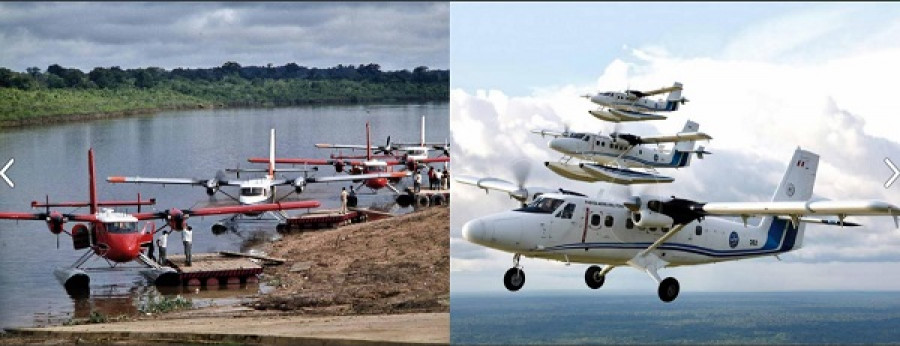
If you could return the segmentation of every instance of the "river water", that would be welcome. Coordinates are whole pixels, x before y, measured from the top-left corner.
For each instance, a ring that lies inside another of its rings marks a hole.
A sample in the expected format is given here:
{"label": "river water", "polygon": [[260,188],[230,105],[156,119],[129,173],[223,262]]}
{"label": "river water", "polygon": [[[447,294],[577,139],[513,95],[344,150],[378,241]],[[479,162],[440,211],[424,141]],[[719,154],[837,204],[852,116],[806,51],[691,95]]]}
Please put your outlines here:
{"label": "river water", "polygon": [[[212,178],[218,170],[237,167],[266,167],[247,163],[247,157],[267,157],[269,129],[276,128],[276,156],[326,158],[332,152],[314,148],[315,143],[365,144],[365,121],[371,122],[372,144],[383,144],[389,134],[394,142],[418,142],[421,115],[426,115],[426,141],[442,142],[449,137],[448,104],[342,106],[320,106],[266,109],[221,109],[165,112],[143,116],[0,130],[0,166],[13,157],[15,161],[8,174],[16,186],[12,189],[0,181],[0,211],[31,211],[30,202],[49,196],[51,201],[87,201],[88,192],[87,150],[94,147],[99,199],[134,200],[140,191],[143,198],[157,198],[157,209],[198,207],[233,203],[225,195],[209,198],[202,187],[117,184],[106,183],[104,178],[114,175],[153,177],[181,177]],[[57,239],[42,222],[0,220],[0,327],[29,326],[61,323],[73,317],[87,317],[94,311],[110,316],[133,314],[150,299],[162,294],[148,284],[136,270],[127,268],[91,273],[91,297],[75,299],[69,296],[53,275],[53,268],[70,265],[83,253],[72,249],[71,239],[64,234]],[[214,236],[209,227],[222,217],[191,218],[194,229],[194,253],[221,251],[245,251],[257,241],[277,237],[272,222],[240,226],[239,231]],[[328,208],[337,208],[340,187],[350,184],[310,184],[301,196],[291,196],[291,200],[316,199]],[[259,286],[223,292],[183,292],[198,305],[256,293]],[[360,205],[385,209],[398,213],[409,212],[393,204],[390,192],[384,189],[373,195],[360,194]],[[182,254],[180,238],[170,242],[169,254]],[[92,267],[109,266],[96,256],[86,264]],[[315,175],[326,176],[336,174],[332,168],[324,167]],[[57,211],[87,213],[86,209],[62,208]],[[224,191],[237,195],[235,188],[224,187]]]}

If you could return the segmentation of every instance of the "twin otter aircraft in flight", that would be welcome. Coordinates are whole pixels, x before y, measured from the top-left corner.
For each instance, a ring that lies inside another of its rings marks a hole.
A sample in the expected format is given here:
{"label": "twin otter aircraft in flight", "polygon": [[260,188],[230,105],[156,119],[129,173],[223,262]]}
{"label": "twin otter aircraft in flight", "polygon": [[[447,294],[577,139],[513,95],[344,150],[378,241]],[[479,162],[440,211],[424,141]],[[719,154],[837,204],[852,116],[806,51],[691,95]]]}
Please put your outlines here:
{"label": "twin otter aircraft in flight", "polygon": [[[512,292],[524,287],[525,275],[518,261],[523,256],[570,262],[607,264],[602,268],[595,265],[586,269],[585,280],[588,287],[596,289],[602,286],[608,273],[615,267],[628,266],[644,271],[658,283],[658,295],[663,302],[671,302],[679,295],[679,282],[673,277],[660,278],[658,270],[668,267],[695,265],[776,255],[801,248],[806,224],[811,223],[846,226],[859,226],[843,220],[849,215],[892,216],[897,226],[900,207],[879,201],[811,201],[819,158],[817,154],[797,148],[770,202],[699,202],[675,197],[633,196],[624,200],[601,200],[571,191],[526,187],[495,178],[456,177],[457,181],[482,188],[506,192],[513,198],[528,204],[521,208],[471,220],[462,227],[462,235],[467,241],[514,254],[514,266],[504,274],[504,285]],[[755,226],[746,224],[749,217],[761,217],[761,222]],[[713,216],[741,217],[745,222],[735,222]],[[838,219],[822,219],[821,216],[836,216]]]}
{"label": "twin otter aircraft in flight", "polygon": [[[554,172],[566,178],[586,182],[595,182],[602,181],[625,185],[653,183],[668,183],[675,180],[671,177],[636,171],[628,168],[678,168],[690,166],[691,155],[695,154],[702,159],[704,154],[710,154],[701,146],[695,150],[695,141],[713,139],[708,135],[699,131],[699,123],[687,121],[682,131],[674,135],[654,136],[639,136],[631,134],[614,132],[608,135],[570,132],[557,132],[545,130],[533,130],[534,133],[556,137],[547,144],[550,148],[564,155],[560,162],[545,162],[545,166]],[[670,150],[663,150],[658,146],[649,145],[662,143],[676,143]],[[585,163],[569,164],[572,158],[589,161]]]}
{"label": "twin otter aircraft in flight", "polygon": [[[673,86],[649,91],[627,90],[623,92],[599,92],[593,95],[588,94],[581,96],[602,107],[600,109],[588,111],[590,114],[599,119],[612,122],[623,122],[667,119],[665,115],[654,114],[660,112],[669,112],[678,110],[679,106],[689,101],[681,96],[682,84],[677,82]],[[668,93],[668,97],[664,100],[652,100],[647,97]]]}

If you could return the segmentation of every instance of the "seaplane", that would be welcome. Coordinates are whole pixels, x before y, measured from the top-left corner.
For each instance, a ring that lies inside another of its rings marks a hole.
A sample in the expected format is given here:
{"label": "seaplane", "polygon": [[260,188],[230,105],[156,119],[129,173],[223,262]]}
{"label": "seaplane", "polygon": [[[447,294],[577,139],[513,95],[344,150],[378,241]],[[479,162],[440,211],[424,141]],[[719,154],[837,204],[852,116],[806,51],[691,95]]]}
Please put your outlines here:
{"label": "seaplane", "polygon": [[[270,148],[269,157],[266,162],[270,165],[265,169],[246,168],[228,169],[217,173],[215,178],[206,179],[198,178],[158,178],[118,176],[111,176],[106,179],[111,183],[118,183],[191,185],[205,187],[207,195],[212,196],[218,192],[223,194],[243,205],[252,205],[275,201],[276,193],[276,186],[291,186],[294,193],[299,194],[303,192],[308,182],[306,177],[302,176],[291,179],[276,178],[275,173],[280,172],[308,172],[304,169],[280,168],[276,169],[274,161],[275,155],[275,129],[270,130]],[[265,177],[261,178],[241,180],[228,178],[226,172],[239,174],[243,172],[258,173],[266,173]],[[235,197],[221,190],[221,186],[235,186],[239,188],[239,196]]]}
{"label": "seaplane", "polygon": [[[87,250],[71,266],[55,269],[55,275],[69,292],[86,292],[90,281],[83,265],[94,256],[105,259],[109,265],[108,269],[123,263],[138,262],[146,268],[140,272],[158,285],[178,285],[179,277],[173,268],[160,265],[144,253],[144,248],[151,248],[155,233],[168,227],[174,231],[181,231],[185,229],[188,217],[242,213],[256,213],[269,211],[320,207],[318,201],[307,201],[192,209],[180,209],[174,208],[153,212],[141,212],[141,206],[156,204],[154,199],[142,200],[139,195],[137,201],[103,201],[98,199],[96,186],[93,149],[88,150],[89,202],[71,202],[51,203],[48,197],[44,203],[32,202],[32,207],[46,209],[38,213],[18,212],[0,212],[0,219],[45,221],[50,232],[58,237],[62,232],[71,236],[74,250]],[[90,212],[86,214],[57,212],[49,208],[88,207]],[[137,206],[137,213],[116,212],[110,207]],[[138,221],[153,220],[164,220],[162,227],[156,228],[153,222],[149,221],[140,226]],[[67,222],[80,222],[68,230],[64,229]]]}
{"label": "seaplane", "polygon": [[[679,106],[684,104],[690,100],[681,96],[682,84],[677,82],[672,86],[649,91],[627,90],[623,92],[599,92],[595,94],[587,94],[581,96],[602,107],[598,109],[589,111],[590,114],[599,119],[612,122],[623,122],[667,119],[664,115],[654,114],[660,112],[670,112],[678,110]],[[664,100],[652,100],[647,97],[668,93],[668,97]]]}
{"label": "seaplane", "polygon": [[[626,185],[633,184],[666,183],[673,182],[673,178],[649,172],[636,171],[631,168],[649,169],[686,167],[690,165],[692,154],[701,159],[708,153],[702,145],[695,150],[695,141],[713,139],[709,135],[698,131],[700,125],[688,119],[682,131],[674,135],[644,136],[618,132],[613,132],[608,135],[587,133],[571,132],[567,129],[562,132],[543,130],[532,130],[533,133],[555,137],[547,143],[550,148],[564,155],[558,162],[545,162],[545,166],[561,176],[578,181],[595,182],[602,181]],[[676,143],[670,150],[664,150],[658,145],[662,143]],[[579,163],[569,163],[574,158],[586,161]]]}
{"label": "seaplane", "polygon": [[[549,189],[525,187],[523,180],[516,183],[494,178],[456,177],[457,181],[480,188],[505,192],[515,199],[528,204],[522,208],[469,220],[462,228],[462,237],[472,243],[513,254],[513,267],[504,274],[503,283],[509,291],[518,291],[525,284],[525,275],[519,260],[524,256],[574,263],[605,264],[605,268],[592,264],[584,274],[586,285],[592,289],[600,288],[612,269],[627,266],[643,271],[658,283],[658,297],[664,302],[672,302],[680,292],[679,282],[673,277],[661,278],[658,272],[666,267],[687,266],[778,255],[802,248],[806,224],[817,224],[851,227],[860,225],[844,219],[850,216],[892,216],[897,227],[900,207],[881,201],[868,200],[844,201],[812,199],[819,158],[817,154],[797,148],[771,200],[767,202],[704,202],[675,197],[640,195],[616,199],[592,198],[577,192],[542,192]],[[738,217],[744,222],[736,222],[719,217]],[[750,217],[761,217],[756,225],[748,222]]]}
{"label": "seaplane", "polygon": [[[421,168],[430,163],[449,162],[449,155],[450,145],[448,140],[444,142],[426,142],[425,137],[425,116],[421,116],[420,138],[418,142],[392,142],[390,136],[387,137],[386,144],[382,146],[344,144],[329,144],[325,143],[315,144],[316,147],[322,149],[333,149],[372,150],[378,157],[386,159],[397,159],[410,170]],[[359,156],[331,155],[332,159],[365,159],[365,156]],[[440,152],[440,156],[432,158],[429,154],[429,150],[436,150]],[[395,154],[395,152],[402,152],[402,155]]]}
{"label": "seaplane", "polygon": [[408,161],[375,159],[372,153],[373,149],[370,143],[370,124],[366,122],[366,145],[361,147],[366,150],[366,160],[326,159],[296,158],[249,158],[248,161],[252,163],[268,163],[300,165],[329,165],[334,167],[337,173],[347,171],[348,175],[340,175],[324,177],[308,177],[308,183],[322,183],[351,181],[360,183],[360,187],[365,186],[374,192],[383,188],[387,188],[400,195],[400,191],[391,184],[399,182],[403,178],[413,175],[410,171],[393,171],[392,167],[398,165],[407,165]]}

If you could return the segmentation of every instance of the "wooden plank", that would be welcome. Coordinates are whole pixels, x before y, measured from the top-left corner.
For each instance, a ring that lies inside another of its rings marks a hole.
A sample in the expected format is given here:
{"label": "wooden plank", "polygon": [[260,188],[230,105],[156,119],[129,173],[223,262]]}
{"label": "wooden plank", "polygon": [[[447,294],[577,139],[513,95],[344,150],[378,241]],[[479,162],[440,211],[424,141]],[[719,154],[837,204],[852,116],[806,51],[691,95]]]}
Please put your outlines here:
{"label": "wooden plank", "polygon": [[227,251],[220,251],[219,253],[225,256],[232,257],[241,257],[252,258],[280,264],[286,263],[286,259],[280,258],[270,257],[262,255],[256,255],[252,254],[235,252]]}

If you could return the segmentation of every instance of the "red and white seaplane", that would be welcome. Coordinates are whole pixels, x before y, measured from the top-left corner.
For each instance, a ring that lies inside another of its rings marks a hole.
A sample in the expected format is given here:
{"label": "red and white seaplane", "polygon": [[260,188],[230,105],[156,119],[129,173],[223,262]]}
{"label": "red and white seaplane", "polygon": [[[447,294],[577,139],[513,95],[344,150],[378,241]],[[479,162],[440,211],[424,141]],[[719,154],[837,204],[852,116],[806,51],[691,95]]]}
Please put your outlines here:
{"label": "red and white seaplane", "polygon": [[[349,181],[358,182],[374,191],[384,188],[388,188],[396,193],[401,193],[392,185],[398,182],[403,178],[413,175],[411,171],[393,171],[393,166],[411,166],[414,170],[422,160],[415,161],[378,159],[373,156],[370,141],[370,124],[366,122],[366,145],[360,148],[366,150],[365,160],[350,160],[341,158],[321,159],[299,158],[275,158],[274,162],[279,164],[326,165],[333,166],[338,173],[347,171],[348,175],[344,175],[325,177],[310,177],[306,179],[310,183],[316,183]],[[267,163],[272,160],[268,158],[251,158],[247,161],[254,163]],[[448,157],[430,159],[427,162],[445,162],[450,161]]]}
{"label": "red and white seaplane", "polygon": [[[46,203],[32,202],[32,207],[43,207],[46,211],[39,213],[13,212],[0,212],[0,219],[25,220],[38,220],[46,222],[51,234],[67,233],[72,237],[74,250],[88,249],[72,266],[55,269],[55,275],[69,292],[84,292],[88,287],[90,281],[89,277],[82,267],[86,261],[95,255],[106,259],[111,268],[119,264],[135,261],[148,267],[142,273],[158,285],[178,285],[179,277],[173,268],[162,266],[149,257],[143,252],[144,248],[151,247],[155,233],[167,227],[175,231],[183,231],[187,226],[186,220],[190,217],[224,214],[251,213],[291,209],[315,208],[320,206],[319,201],[304,201],[180,210],[175,208],[154,212],[140,212],[140,206],[156,204],[154,199],[141,200],[139,195],[137,201],[100,201],[97,197],[93,153],[92,149],[88,150],[89,202],[74,202],[50,203],[48,197]],[[51,211],[50,207],[89,207],[89,214],[61,213],[57,211]],[[118,212],[106,207],[118,206],[138,206],[138,212],[133,214]],[[162,219],[166,223],[158,229],[151,220],[139,228],[138,221]],[[67,222],[80,222],[67,231],[63,225]]]}

